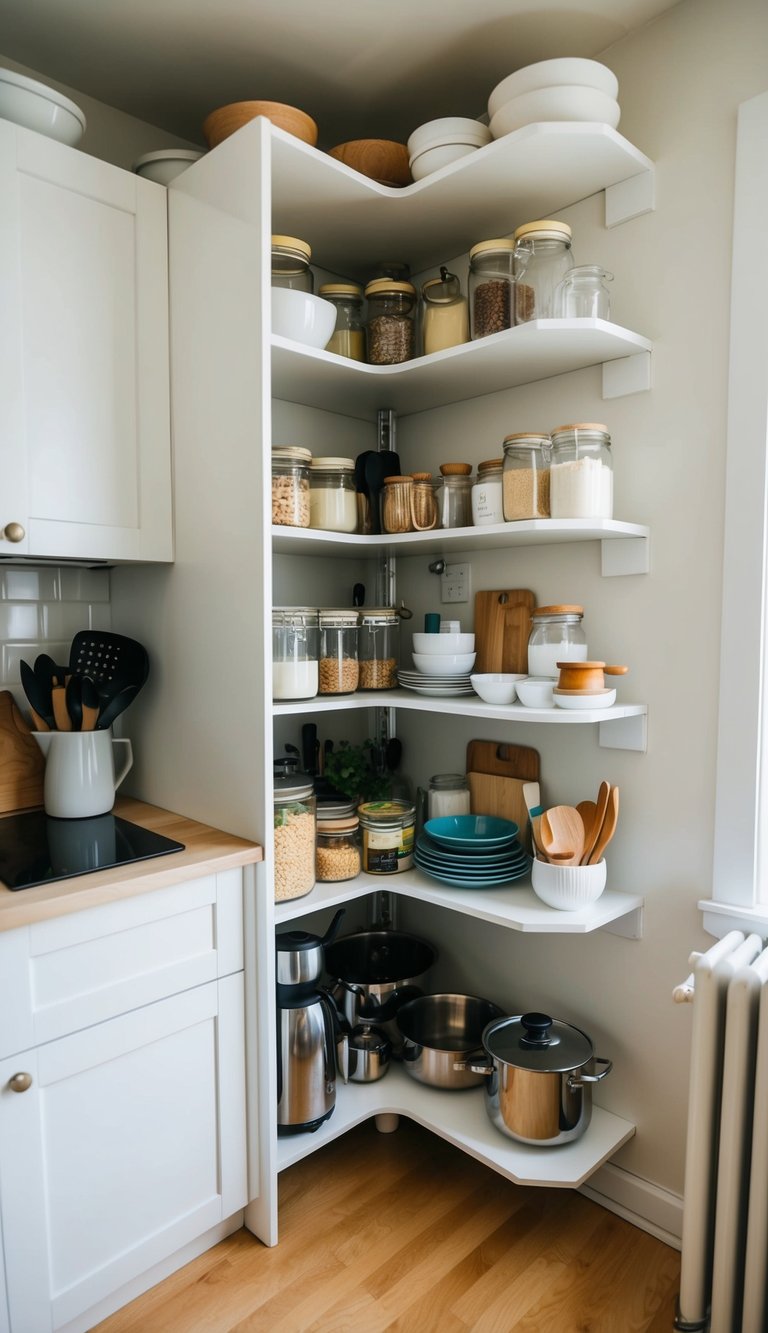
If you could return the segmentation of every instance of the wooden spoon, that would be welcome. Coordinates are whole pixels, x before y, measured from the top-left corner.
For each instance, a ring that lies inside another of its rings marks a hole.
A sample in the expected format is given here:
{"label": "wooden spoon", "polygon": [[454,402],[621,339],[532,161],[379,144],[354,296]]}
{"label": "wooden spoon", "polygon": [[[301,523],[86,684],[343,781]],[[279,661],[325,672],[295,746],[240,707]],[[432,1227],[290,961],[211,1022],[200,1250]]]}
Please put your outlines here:
{"label": "wooden spoon", "polygon": [[597,808],[596,803],[590,800],[585,800],[577,804],[576,808],[581,816],[584,825],[585,833],[585,848],[590,835]]}
{"label": "wooden spoon", "polygon": [[[543,813],[541,817],[540,832],[541,844],[548,859],[554,855],[566,864],[578,864],[583,853],[585,833],[583,821],[577,809],[567,806],[556,806]],[[564,853],[568,853],[569,859],[564,861]]]}
{"label": "wooden spoon", "polygon": [[601,830],[607,808],[611,788],[607,781],[603,781],[600,786],[592,826],[586,831],[584,848],[580,864],[588,864]]}
{"label": "wooden spoon", "polygon": [[610,792],[606,814],[594,848],[589,858],[588,864],[595,864],[601,860],[606,846],[610,841],[615,831],[617,823],[619,806],[619,787],[613,786]]}

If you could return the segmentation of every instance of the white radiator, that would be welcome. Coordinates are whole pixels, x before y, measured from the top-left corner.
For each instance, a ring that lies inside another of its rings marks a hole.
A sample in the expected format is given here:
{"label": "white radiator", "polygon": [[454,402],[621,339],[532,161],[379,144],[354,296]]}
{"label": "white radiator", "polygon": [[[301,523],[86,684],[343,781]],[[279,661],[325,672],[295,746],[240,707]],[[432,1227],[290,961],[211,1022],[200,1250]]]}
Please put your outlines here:
{"label": "white radiator", "polygon": [[681,1281],[676,1328],[682,1330],[709,1330],[713,1333],[765,1333],[768,1329],[768,951],[758,936],[731,932],[702,955],[691,955],[692,975],[673,993],[676,1001],[694,1000],[681,1265]]}

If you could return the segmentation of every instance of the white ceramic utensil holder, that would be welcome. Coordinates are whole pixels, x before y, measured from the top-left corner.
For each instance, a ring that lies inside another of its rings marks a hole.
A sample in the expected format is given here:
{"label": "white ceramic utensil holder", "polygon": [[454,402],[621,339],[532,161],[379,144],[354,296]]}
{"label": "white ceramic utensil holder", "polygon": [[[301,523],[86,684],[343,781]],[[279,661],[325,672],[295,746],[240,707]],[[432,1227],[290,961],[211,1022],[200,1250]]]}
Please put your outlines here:
{"label": "white ceramic utensil holder", "polygon": [[[47,815],[58,818],[88,818],[105,814],[113,808],[116,790],[133,765],[132,742],[126,738],[113,738],[111,729],[80,732],[32,732],[46,759],[44,783],[44,807]],[[123,751],[122,764],[116,768],[115,755],[120,746]]]}

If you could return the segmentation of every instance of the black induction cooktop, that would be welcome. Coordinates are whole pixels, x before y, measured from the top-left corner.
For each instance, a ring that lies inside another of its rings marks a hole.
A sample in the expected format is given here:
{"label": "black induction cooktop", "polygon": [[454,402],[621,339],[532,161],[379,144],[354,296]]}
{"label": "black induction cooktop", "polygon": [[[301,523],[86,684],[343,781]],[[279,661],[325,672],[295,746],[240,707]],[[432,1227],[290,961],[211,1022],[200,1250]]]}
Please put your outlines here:
{"label": "black induction cooktop", "polygon": [[43,811],[32,811],[0,818],[0,879],[9,890],[18,890],[152,858],[184,850],[184,845],[109,813],[98,817],[81,819],[60,819],[47,816]]}

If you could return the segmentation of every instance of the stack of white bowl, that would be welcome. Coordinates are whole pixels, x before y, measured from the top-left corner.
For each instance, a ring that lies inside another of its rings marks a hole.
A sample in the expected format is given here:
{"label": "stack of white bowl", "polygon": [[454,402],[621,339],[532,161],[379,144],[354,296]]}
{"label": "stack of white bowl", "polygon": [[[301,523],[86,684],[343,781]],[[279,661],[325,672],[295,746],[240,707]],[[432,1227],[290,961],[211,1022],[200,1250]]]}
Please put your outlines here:
{"label": "stack of white bowl", "polygon": [[473,690],[470,681],[470,674],[476,658],[474,633],[442,632],[436,633],[414,633],[412,654],[415,671],[400,669],[398,673],[398,681],[401,686],[425,694],[440,696],[473,695]]}
{"label": "stack of white bowl", "polygon": [[565,57],[538,62],[513,72],[495,87],[488,100],[491,134],[495,140],[528,124],[549,121],[579,121],[598,122],[615,128],[619,123],[618,80],[610,69],[596,61],[575,57]]}
{"label": "stack of white bowl", "polygon": [[477,120],[460,117],[446,117],[427,122],[413,132],[407,142],[411,175],[417,181],[437,170],[474,152],[492,141],[491,129]]}

